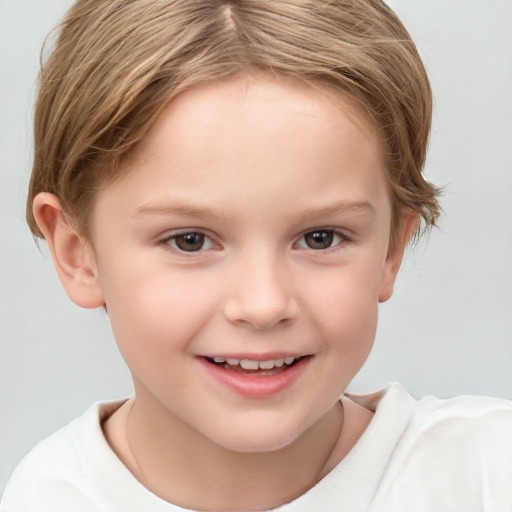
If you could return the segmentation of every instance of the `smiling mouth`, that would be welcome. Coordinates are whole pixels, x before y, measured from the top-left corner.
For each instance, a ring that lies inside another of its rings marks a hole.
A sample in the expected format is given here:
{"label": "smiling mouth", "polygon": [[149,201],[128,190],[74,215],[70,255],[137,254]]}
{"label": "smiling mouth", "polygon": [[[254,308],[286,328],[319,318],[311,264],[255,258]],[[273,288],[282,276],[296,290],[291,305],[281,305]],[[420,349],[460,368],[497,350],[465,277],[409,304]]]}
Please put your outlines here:
{"label": "smiling mouth", "polygon": [[291,356],[284,358],[272,359],[261,361],[246,359],[241,359],[218,357],[205,357],[207,362],[225,370],[235,373],[258,376],[275,375],[284,372],[299,362],[300,360],[310,356]]}

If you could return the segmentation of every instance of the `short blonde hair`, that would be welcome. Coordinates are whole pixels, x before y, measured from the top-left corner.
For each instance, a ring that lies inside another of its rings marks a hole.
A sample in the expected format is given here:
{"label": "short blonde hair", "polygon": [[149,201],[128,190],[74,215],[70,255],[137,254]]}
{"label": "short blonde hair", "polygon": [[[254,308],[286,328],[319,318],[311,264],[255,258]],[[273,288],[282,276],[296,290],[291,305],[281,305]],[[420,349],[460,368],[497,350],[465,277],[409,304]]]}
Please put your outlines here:
{"label": "short blonde hair", "polygon": [[431,123],[432,98],[428,78],[416,48],[404,26],[388,6],[377,0],[78,0],[63,18],[55,48],[41,69],[35,116],[35,153],[27,207],[27,219],[34,236],[43,236],[31,212],[34,196],[43,191],[55,193],[84,236],[90,236],[89,220],[97,191],[119,175],[121,162],[144,136],[162,111],[177,94],[194,85],[230,77],[249,70],[260,70],[335,89],[355,100],[371,118],[382,135],[386,151],[392,206],[392,243],[398,234],[403,211],[416,211],[425,227],[433,226],[439,214],[438,189],[424,179],[422,175]]}

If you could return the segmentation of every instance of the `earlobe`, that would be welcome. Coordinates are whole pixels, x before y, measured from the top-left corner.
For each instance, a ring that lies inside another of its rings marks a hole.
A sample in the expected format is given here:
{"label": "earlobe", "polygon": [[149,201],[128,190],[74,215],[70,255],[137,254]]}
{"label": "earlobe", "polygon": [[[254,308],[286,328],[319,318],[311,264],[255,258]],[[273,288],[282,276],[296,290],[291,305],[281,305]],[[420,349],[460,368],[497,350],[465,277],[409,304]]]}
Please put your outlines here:
{"label": "earlobe", "polygon": [[85,308],[95,308],[103,306],[105,302],[98,278],[94,255],[91,245],[81,236],[77,232],[68,221],[65,215],[60,201],[55,195],[44,192],[36,196],[33,203],[33,213],[38,225],[43,233],[51,253],[56,270],[69,298],[78,305]]}
{"label": "earlobe", "polygon": [[405,249],[410,239],[418,225],[418,215],[414,212],[406,212],[403,216],[400,235],[394,247],[389,249],[384,266],[380,290],[378,298],[379,302],[384,302],[390,299],[394,290],[394,286],[398,272],[400,268]]}

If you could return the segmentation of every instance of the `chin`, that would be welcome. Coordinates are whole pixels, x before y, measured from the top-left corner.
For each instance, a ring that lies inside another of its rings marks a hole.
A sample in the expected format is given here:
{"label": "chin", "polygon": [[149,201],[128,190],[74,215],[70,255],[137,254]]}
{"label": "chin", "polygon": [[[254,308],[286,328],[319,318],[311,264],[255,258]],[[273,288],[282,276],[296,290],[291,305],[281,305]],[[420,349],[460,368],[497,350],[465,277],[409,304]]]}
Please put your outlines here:
{"label": "chin", "polygon": [[296,427],[293,429],[287,429],[281,424],[279,428],[275,428],[271,422],[264,425],[253,424],[248,428],[245,426],[233,426],[223,431],[221,436],[207,436],[219,446],[231,451],[241,453],[265,453],[277,451],[286,447],[293,443],[301,434]]}
{"label": "chin", "polygon": [[238,439],[234,441],[222,443],[222,447],[228,450],[242,454],[246,454],[269,453],[278,451],[285,448],[293,443],[294,439],[287,439],[285,440],[281,439],[277,440],[269,439]]}

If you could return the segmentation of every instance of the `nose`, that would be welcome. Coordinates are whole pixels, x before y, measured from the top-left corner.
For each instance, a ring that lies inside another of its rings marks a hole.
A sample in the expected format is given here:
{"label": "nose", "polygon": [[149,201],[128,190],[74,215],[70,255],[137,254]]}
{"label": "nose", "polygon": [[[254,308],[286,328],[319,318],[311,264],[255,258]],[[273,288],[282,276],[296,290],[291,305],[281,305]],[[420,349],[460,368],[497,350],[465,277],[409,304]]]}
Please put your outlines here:
{"label": "nose", "polygon": [[232,277],[225,306],[225,316],[230,322],[251,327],[260,330],[291,322],[298,316],[299,306],[297,298],[293,292],[293,285],[291,277],[285,263],[269,255],[260,254],[243,260],[237,265]]}

